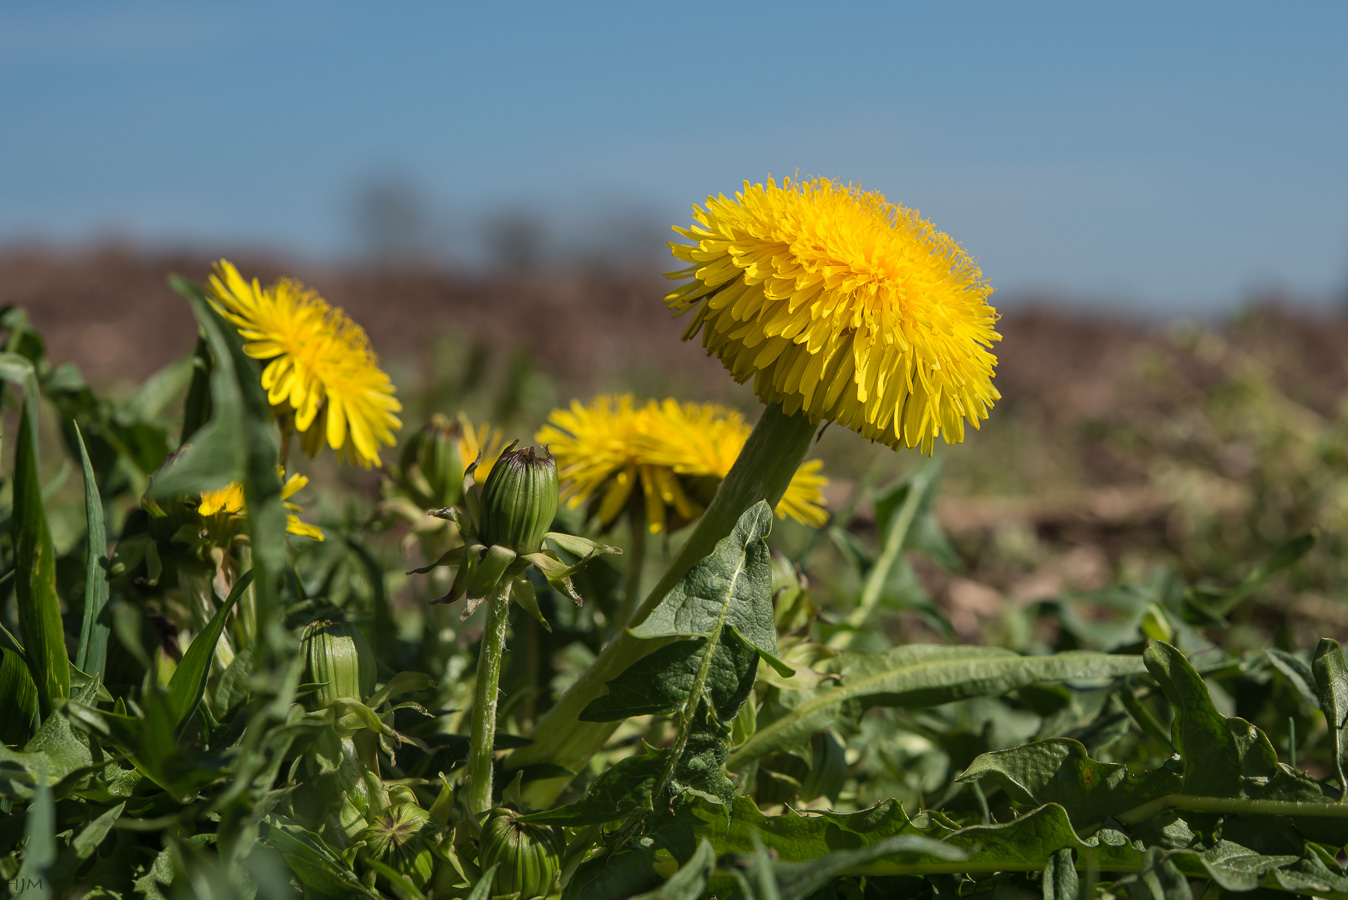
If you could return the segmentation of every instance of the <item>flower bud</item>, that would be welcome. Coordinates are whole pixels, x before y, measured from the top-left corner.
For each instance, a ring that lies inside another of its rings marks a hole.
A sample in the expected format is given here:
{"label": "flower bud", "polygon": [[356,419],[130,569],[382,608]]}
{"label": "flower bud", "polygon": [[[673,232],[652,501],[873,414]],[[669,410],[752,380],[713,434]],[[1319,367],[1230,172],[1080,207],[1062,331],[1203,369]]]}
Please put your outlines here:
{"label": "flower bud", "polygon": [[521,450],[507,449],[493,466],[482,491],[482,518],[480,534],[483,543],[489,546],[500,545],[519,555],[537,552],[557,512],[559,484],[556,462],[545,448],[540,454],[531,446]]}
{"label": "flower bud", "polygon": [[342,699],[362,702],[373,693],[376,675],[374,653],[363,634],[357,627],[347,622],[322,620],[313,623],[306,629],[302,641],[307,660],[306,676],[310,682],[322,685],[313,696],[314,708],[325,708]]}
{"label": "flower bud", "polygon": [[554,889],[559,873],[563,842],[560,832],[552,826],[531,825],[519,821],[518,813],[505,808],[497,808],[488,813],[483,823],[479,847],[479,862],[483,870],[499,863],[493,885],[492,897],[502,897],[517,893],[519,900],[544,900]]}
{"label": "flower bud", "polygon": [[437,413],[418,432],[412,435],[404,446],[399,465],[398,483],[424,509],[452,506],[460,501],[465,464],[472,460],[463,460],[460,447],[464,431],[460,423]]}
{"label": "flower bud", "polygon": [[414,803],[401,803],[380,816],[360,834],[368,853],[376,859],[384,860],[396,871],[409,879],[419,888],[425,888],[434,873],[435,859],[430,846],[425,839],[424,833],[433,829],[429,814]]}

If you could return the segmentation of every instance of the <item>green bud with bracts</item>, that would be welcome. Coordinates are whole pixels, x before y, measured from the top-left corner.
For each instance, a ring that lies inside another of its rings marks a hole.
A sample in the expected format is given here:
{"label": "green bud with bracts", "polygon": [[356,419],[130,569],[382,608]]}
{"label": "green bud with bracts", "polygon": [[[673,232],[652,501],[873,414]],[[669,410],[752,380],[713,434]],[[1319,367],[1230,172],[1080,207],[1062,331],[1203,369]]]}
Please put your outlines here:
{"label": "green bud with bracts", "polygon": [[[457,567],[453,583],[447,595],[432,602],[447,603],[465,599],[465,619],[487,598],[505,592],[544,627],[551,629],[539,610],[534,589],[525,572],[532,565],[558,591],[581,603],[570,577],[597,555],[622,553],[620,549],[574,535],[548,531],[558,509],[559,481],[555,462],[546,449],[518,448],[514,441],[493,465],[484,485],[477,485],[474,476],[478,461],[468,466],[463,477],[462,506],[430,510],[429,515],[454,522],[464,542],[427,566],[413,570],[408,574],[424,574],[441,565]],[[563,561],[558,550],[577,558],[574,562]]]}
{"label": "green bud with bracts", "polygon": [[507,547],[519,556],[540,550],[543,538],[557,513],[559,493],[559,482],[556,463],[546,448],[540,454],[531,446],[520,450],[506,450],[492,468],[482,492],[481,538],[485,544]]}
{"label": "green bud with bracts", "polygon": [[302,646],[306,659],[306,677],[312,683],[321,685],[311,698],[312,706],[319,709],[329,707],[342,700],[363,702],[373,694],[376,677],[374,652],[360,629],[350,623],[342,621],[321,620],[310,624],[306,629],[302,638]]}
{"label": "green bud with bracts", "polygon": [[492,897],[518,896],[518,900],[545,900],[556,887],[564,845],[560,831],[552,826],[527,824],[519,820],[519,814],[509,808],[497,808],[489,811],[483,822],[479,848],[479,864],[484,871],[494,865],[498,865],[493,884]]}
{"label": "green bud with bracts", "polygon": [[437,413],[405,443],[397,467],[390,473],[397,485],[409,499],[425,508],[448,505],[459,501],[464,470],[468,461],[462,458],[460,449],[464,424]]}
{"label": "green bud with bracts", "polygon": [[360,835],[365,844],[364,853],[370,857],[385,862],[398,873],[406,877],[419,889],[425,888],[434,874],[436,860],[428,838],[436,829],[427,812],[413,803],[401,803],[375,817],[374,821]]}

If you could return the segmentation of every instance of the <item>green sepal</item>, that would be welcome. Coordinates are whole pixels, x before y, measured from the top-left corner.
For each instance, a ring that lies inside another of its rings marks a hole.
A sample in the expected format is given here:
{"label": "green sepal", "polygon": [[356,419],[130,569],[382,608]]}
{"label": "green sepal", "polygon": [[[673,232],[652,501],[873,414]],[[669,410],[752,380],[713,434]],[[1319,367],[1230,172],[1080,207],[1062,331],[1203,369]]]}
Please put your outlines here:
{"label": "green sepal", "polygon": [[581,558],[582,562],[587,561],[595,556],[608,554],[621,555],[623,551],[619,548],[593,541],[580,536],[556,532],[549,532],[544,535],[544,540],[551,542],[561,549],[571,554]]}
{"label": "green sepal", "polygon": [[466,619],[487,597],[491,596],[517,558],[513,550],[498,545],[492,545],[472,564],[465,587],[466,605],[462,618]]}
{"label": "green sepal", "polygon": [[513,583],[510,598],[514,601],[542,626],[545,630],[551,633],[552,629],[539,608],[535,589],[527,577],[520,577]]}
{"label": "green sepal", "polygon": [[404,574],[426,574],[437,568],[444,566],[455,566],[460,565],[465,547],[460,545],[444,553],[434,561],[425,566],[409,570]]}
{"label": "green sepal", "polygon": [[471,490],[475,483],[475,472],[481,461],[482,456],[480,451],[478,455],[465,469],[462,484],[462,491],[463,503],[474,522],[480,522],[482,518],[482,503],[477,491]]}

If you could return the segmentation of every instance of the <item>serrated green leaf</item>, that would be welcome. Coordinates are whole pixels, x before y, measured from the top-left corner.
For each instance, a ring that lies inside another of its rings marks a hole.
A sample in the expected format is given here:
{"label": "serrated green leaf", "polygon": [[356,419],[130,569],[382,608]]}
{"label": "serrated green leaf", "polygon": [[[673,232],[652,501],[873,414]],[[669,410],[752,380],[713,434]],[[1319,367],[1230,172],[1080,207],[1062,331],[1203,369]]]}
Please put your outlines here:
{"label": "serrated green leaf", "polygon": [[226,600],[219,608],[206,627],[191,643],[170,679],[168,687],[168,709],[172,718],[174,735],[180,735],[196,710],[204,694],[216,648],[229,615],[253,581],[253,574],[250,570],[239,577]]}
{"label": "serrated green leaf", "polygon": [[1163,795],[1178,791],[1182,780],[1178,774],[1166,769],[1159,769],[1132,777],[1125,765],[1100,762],[1089,757],[1084,746],[1075,740],[1055,738],[1010,749],[983,753],[955,780],[968,782],[986,778],[999,786],[1017,802],[1035,806],[1058,802],[1066,809],[1074,825],[1094,824],[1107,816],[1119,814]]}
{"label": "serrated green leaf", "polygon": [[106,610],[110,592],[107,569],[108,561],[107,543],[102,503],[87,450],[77,424],[73,424],[80,453],[83,472],[87,543],[86,575],[83,618],[75,665],[81,670],[101,677],[105,673],[107,644],[110,628]]}
{"label": "serrated green leaf", "polygon": [[1348,735],[1344,734],[1348,726],[1348,670],[1339,643],[1327,638],[1320,641],[1315,653],[1312,667],[1321,709],[1326,718],[1335,773],[1341,790],[1341,797],[1348,800]]}
{"label": "serrated green leaf", "polygon": [[1215,708],[1203,679],[1178,650],[1164,642],[1151,641],[1144,655],[1148,670],[1158,682],[1175,712],[1171,741],[1183,764],[1182,792],[1189,794],[1222,797],[1272,798],[1323,801],[1323,794],[1313,782],[1295,776],[1278,764],[1276,752],[1264,733],[1244,719],[1223,717]]}
{"label": "serrated green leaf", "polygon": [[[633,716],[671,714],[683,708],[696,681],[706,648],[706,639],[677,641],[659,649],[640,660],[619,677],[608,683],[609,693],[596,699],[580,714],[581,721],[612,721]],[[728,721],[739,710],[752,689],[754,672],[758,658],[756,650],[732,633],[716,645],[706,681],[707,696],[718,716]]]}
{"label": "serrated green leaf", "polygon": [[666,769],[671,750],[653,751],[649,750],[644,754],[620,760],[601,774],[588,786],[582,798],[577,802],[553,809],[533,813],[520,817],[525,823],[562,825],[570,827],[603,824],[652,810],[653,806],[652,796]]}
{"label": "serrated green leaf", "polygon": [[1075,651],[1040,657],[1026,657],[998,648],[930,645],[907,645],[882,653],[843,652],[833,664],[841,683],[830,683],[813,690],[780,692],[786,711],[769,722],[760,715],[757,732],[733,750],[727,765],[733,772],[769,752],[803,748],[812,734],[832,726],[843,704],[855,702],[865,706],[931,706],[978,696],[994,696],[1037,681],[1093,680],[1135,674],[1145,670],[1141,657]]}
{"label": "serrated green leaf", "polygon": [[761,501],[743,514],[731,534],[719,541],[710,555],[694,564],[679,582],[642,623],[630,631],[635,637],[647,639],[706,637],[716,635],[725,627],[733,628],[767,662],[786,677],[794,671],[777,657],[775,624],[771,599],[771,561],[764,539],[772,528],[772,509]]}

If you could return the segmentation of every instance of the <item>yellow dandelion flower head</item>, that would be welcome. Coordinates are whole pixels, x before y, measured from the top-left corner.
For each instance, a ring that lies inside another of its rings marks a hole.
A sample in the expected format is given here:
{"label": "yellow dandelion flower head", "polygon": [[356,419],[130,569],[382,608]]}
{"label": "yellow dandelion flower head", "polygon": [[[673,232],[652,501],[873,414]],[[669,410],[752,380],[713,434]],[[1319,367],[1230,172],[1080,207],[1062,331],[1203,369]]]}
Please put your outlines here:
{"label": "yellow dandelion flower head", "polygon": [[388,375],[382,371],[363,329],[313,291],[295,281],[284,278],[265,291],[256,279],[247,282],[230,262],[222,260],[216,263],[209,284],[215,308],[240,331],[248,355],[265,363],[261,382],[273,407],[281,408],[290,418],[307,455],[315,456],[325,441],[344,460],[366,468],[380,464],[379,445],[393,446],[401,422],[396,414],[402,409]]}
{"label": "yellow dandelion flower head", "polygon": [[[202,493],[197,504],[196,512],[206,523],[224,527],[224,531],[233,534],[247,516],[243,484],[239,482],[231,482],[222,488]],[[297,514],[300,510],[299,506],[288,501],[295,494],[308,484],[308,477],[295,473],[287,477],[283,468],[278,466],[277,471],[282,483],[282,499],[288,512],[287,531],[292,534],[320,541],[324,540],[323,532],[316,526],[301,521]]]}
{"label": "yellow dandelion flower head", "polygon": [[811,422],[833,421],[892,447],[917,447],[929,454],[938,433],[950,444],[963,441],[965,420],[976,429],[1000,394],[993,385],[997,313],[986,301],[993,290],[961,246],[910,209],[888,203],[882,195],[823,180],[749,185],[734,197],[708,197],[705,208],[694,206],[694,226],[674,229],[694,243],[669,245],[675,257],[689,265],[668,277],[687,281],[665,297],[675,314],[694,311],[685,340],[701,331],[703,344],[741,383],[753,376],[755,393],[766,403],[778,402],[789,415],[803,410]]}
{"label": "yellow dandelion flower head", "polygon": [[[740,414],[715,404],[681,403],[673,399],[651,400],[638,407],[632,394],[597,396],[587,405],[575,400],[568,408],[554,410],[535,440],[548,446],[557,462],[563,499],[570,508],[593,502],[593,514],[604,527],[610,525],[628,507],[638,486],[648,528],[652,533],[679,526],[701,515],[716,486],[728,473],[751,431]],[[821,489],[828,480],[818,473],[823,463],[814,459],[800,466],[777,508],[777,513],[817,527],[826,520]]]}

